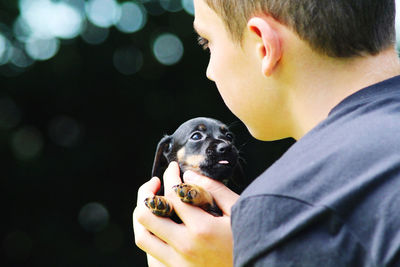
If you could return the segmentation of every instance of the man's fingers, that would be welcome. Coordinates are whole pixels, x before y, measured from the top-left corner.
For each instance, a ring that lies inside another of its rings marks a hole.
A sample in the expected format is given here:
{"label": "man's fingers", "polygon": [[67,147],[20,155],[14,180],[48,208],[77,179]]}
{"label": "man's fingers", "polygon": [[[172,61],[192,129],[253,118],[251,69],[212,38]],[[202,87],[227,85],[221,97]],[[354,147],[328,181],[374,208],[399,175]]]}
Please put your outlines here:
{"label": "man's fingers", "polygon": [[195,230],[201,226],[209,217],[214,217],[211,214],[196,206],[186,203],[182,202],[181,199],[176,196],[170,198],[174,206],[174,209],[176,213],[183,222],[186,227],[192,231]]}
{"label": "man's fingers", "polygon": [[168,167],[164,173],[163,180],[164,181],[165,195],[167,195],[171,193],[173,191],[172,188],[175,185],[182,183],[182,181],[180,177],[180,173],[179,166],[177,163],[178,162],[171,162]]}
{"label": "man's fingers", "polygon": [[239,195],[232,191],[222,183],[205,176],[203,176],[191,171],[186,171],[183,176],[185,183],[194,184],[200,186],[206,190],[211,193],[218,207],[222,210],[225,215],[230,215],[231,211],[231,207],[232,207],[239,197]]}
{"label": "man's fingers", "polygon": [[[161,186],[161,180],[157,177],[153,177],[152,179],[141,186],[138,192],[138,202],[134,212],[134,221],[136,220],[143,227],[174,248],[179,250],[179,247],[183,245],[186,241],[184,237],[185,235],[185,229],[183,226],[176,223],[169,218],[159,217],[151,213],[151,211],[145,206],[144,201],[146,198],[154,196]],[[172,191],[171,196],[177,198],[171,187],[181,182],[179,175],[179,167],[177,163],[173,161],[165,172],[164,177],[165,194]]]}
{"label": "man's fingers", "polygon": [[157,177],[153,177],[153,178],[141,186],[138,191],[137,200],[139,206],[139,203],[144,203],[145,198],[155,195],[158,190],[159,190],[161,183],[160,179]]}
{"label": "man's fingers", "polygon": [[169,218],[160,217],[153,214],[151,212],[143,203],[143,205],[139,205],[135,208],[133,216],[135,225],[135,221],[140,224],[146,229],[171,246],[179,251],[179,247],[183,245],[186,241],[185,236],[186,232],[186,228],[182,225],[176,223]]}
{"label": "man's fingers", "polygon": [[148,231],[134,218],[133,222],[135,242],[138,247],[153,257],[157,259],[168,259],[172,257],[172,255],[177,253],[167,244]]}

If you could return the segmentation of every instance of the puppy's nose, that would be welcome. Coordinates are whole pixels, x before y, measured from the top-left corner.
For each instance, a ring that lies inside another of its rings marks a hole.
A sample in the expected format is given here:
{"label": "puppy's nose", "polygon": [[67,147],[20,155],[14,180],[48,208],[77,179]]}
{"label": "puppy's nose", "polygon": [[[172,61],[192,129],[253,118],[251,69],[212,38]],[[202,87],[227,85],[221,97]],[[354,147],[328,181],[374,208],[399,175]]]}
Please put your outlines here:
{"label": "puppy's nose", "polygon": [[219,143],[216,148],[216,152],[222,154],[226,152],[230,149],[230,145],[225,143]]}

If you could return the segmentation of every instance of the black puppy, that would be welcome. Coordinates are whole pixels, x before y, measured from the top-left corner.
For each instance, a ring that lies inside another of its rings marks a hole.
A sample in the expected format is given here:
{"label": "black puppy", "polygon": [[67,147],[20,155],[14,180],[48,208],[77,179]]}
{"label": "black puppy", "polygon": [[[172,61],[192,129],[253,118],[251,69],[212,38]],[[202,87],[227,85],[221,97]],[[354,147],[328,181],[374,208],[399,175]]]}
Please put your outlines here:
{"label": "black puppy", "polygon": [[[219,121],[209,118],[196,118],[185,122],[171,135],[163,137],[158,144],[152,170],[152,175],[161,178],[170,161],[175,161],[179,164],[181,175],[187,170],[191,170],[206,176],[225,183],[227,185],[232,182],[238,183],[243,180],[243,172],[239,160],[239,152],[233,144],[234,137],[226,125]],[[181,183],[173,188],[182,201],[200,207],[215,216],[222,216],[222,212],[215,203],[210,193],[196,185]],[[162,196],[162,192],[158,192],[156,196],[146,199],[145,204],[155,215],[166,217],[170,217],[174,214],[172,205]]]}

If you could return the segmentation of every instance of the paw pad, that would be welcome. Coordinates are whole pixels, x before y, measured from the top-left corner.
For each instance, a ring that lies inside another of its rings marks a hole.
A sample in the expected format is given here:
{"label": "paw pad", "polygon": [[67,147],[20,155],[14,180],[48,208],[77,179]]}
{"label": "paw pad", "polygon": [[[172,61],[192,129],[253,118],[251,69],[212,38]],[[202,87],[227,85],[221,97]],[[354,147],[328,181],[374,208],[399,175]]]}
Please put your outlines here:
{"label": "paw pad", "polygon": [[146,206],[150,209],[152,213],[158,216],[165,217],[170,217],[173,211],[170,204],[168,202],[163,196],[153,196],[155,197],[146,198],[144,202]]}
{"label": "paw pad", "polygon": [[198,194],[198,192],[195,188],[190,185],[183,183],[174,186],[173,189],[181,200],[186,203],[191,203],[192,205],[194,201]]}

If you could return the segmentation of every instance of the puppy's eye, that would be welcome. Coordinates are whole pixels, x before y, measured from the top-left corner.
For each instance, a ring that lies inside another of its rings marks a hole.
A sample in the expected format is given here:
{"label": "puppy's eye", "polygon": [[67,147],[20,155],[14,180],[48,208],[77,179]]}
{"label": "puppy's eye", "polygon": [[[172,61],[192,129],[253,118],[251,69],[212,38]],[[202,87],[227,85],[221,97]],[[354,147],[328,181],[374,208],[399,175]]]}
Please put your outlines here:
{"label": "puppy's eye", "polygon": [[229,133],[228,133],[225,135],[226,137],[229,141],[233,141],[234,137],[233,134]]}
{"label": "puppy's eye", "polygon": [[193,134],[192,133],[191,139],[197,141],[197,140],[201,140],[203,136],[202,135],[201,133],[197,132]]}

